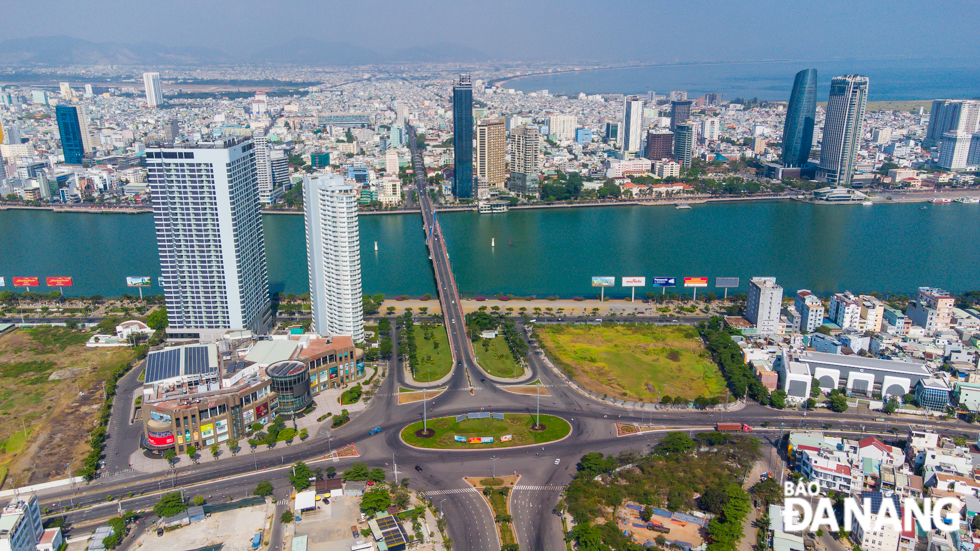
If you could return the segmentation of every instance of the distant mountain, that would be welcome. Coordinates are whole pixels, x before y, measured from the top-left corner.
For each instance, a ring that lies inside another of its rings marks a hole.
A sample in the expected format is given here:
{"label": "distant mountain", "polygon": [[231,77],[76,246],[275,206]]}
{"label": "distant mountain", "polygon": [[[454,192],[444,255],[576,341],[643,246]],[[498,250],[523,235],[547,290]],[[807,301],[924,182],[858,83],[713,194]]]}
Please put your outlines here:
{"label": "distant mountain", "polygon": [[402,62],[434,63],[457,62],[482,62],[491,60],[491,56],[479,50],[451,43],[440,43],[435,45],[405,48],[394,52],[389,56],[389,61]]}
{"label": "distant mountain", "polygon": [[388,53],[382,53],[346,42],[324,42],[316,39],[302,38],[291,39],[272,47],[263,49],[251,55],[232,56],[218,49],[192,46],[165,46],[151,43],[129,44],[110,42],[99,43],[66,36],[50,36],[0,41],[0,66],[137,65],[147,66],[164,65],[250,64],[286,64],[320,66],[342,66],[375,65],[390,63],[443,63],[488,61],[492,56],[475,49],[450,43],[411,47]]}
{"label": "distant mountain", "polygon": [[24,39],[12,39],[0,41],[0,65],[34,65],[55,66],[78,65],[199,65],[217,63],[229,63],[233,61],[228,54],[216,49],[192,46],[180,46],[170,47],[152,43],[126,44],[112,42],[98,43],[66,36],[49,36]]}
{"label": "distant mountain", "polygon": [[277,63],[320,66],[327,65],[341,66],[377,64],[383,61],[382,55],[372,50],[344,42],[323,42],[315,39],[297,38],[257,52],[242,62],[263,63]]}

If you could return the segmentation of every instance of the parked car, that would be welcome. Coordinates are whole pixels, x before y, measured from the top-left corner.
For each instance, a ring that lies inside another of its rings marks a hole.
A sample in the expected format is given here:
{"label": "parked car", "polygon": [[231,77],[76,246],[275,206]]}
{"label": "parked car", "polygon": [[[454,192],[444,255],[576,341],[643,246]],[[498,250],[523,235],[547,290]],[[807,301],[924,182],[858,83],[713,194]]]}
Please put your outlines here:
{"label": "parked car", "polygon": [[382,428],[380,426],[373,428],[369,433],[369,435],[373,435],[382,432]]}
{"label": "parked car", "polygon": [[557,458],[554,463],[554,465],[559,465],[561,460],[560,458]]}
{"label": "parked car", "polygon": [[420,466],[416,465],[415,468],[416,471],[420,473],[424,471],[423,470]]}

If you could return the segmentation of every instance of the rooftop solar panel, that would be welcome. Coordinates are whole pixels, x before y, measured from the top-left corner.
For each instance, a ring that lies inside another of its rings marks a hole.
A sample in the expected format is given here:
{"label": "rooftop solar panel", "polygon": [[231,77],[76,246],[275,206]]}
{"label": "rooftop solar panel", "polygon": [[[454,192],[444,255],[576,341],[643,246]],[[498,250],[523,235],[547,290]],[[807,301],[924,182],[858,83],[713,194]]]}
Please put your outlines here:
{"label": "rooftop solar panel", "polygon": [[176,349],[170,349],[149,354],[147,358],[147,363],[146,374],[144,378],[145,383],[150,383],[178,376],[180,368],[180,350]]}
{"label": "rooftop solar panel", "polygon": [[208,348],[205,346],[193,346],[184,348],[184,375],[203,374],[209,372],[208,357]]}

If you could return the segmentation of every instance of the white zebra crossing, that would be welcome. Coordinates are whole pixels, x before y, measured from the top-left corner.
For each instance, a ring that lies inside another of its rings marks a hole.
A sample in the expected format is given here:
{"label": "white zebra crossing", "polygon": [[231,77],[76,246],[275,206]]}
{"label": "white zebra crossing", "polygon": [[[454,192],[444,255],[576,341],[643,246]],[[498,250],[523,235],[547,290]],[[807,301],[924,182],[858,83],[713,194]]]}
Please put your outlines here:
{"label": "white zebra crossing", "polygon": [[439,490],[426,492],[428,496],[439,495],[450,495],[463,494],[473,492],[477,492],[475,488],[469,487],[471,488],[460,488],[444,490]]}
{"label": "white zebra crossing", "polygon": [[538,491],[563,491],[566,487],[563,485],[548,485],[544,486],[536,485],[519,485],[512,488],[515,490]]}

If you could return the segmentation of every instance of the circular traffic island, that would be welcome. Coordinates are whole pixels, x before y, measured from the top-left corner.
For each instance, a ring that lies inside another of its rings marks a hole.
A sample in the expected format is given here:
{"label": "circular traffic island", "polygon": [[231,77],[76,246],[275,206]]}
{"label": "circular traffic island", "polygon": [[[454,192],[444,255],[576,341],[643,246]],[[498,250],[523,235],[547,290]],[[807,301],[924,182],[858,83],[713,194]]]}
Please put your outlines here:
{"label": "circular traffic island", "polygon": [[571,425],[560,417],[548,415],[540,415],[540,426],[536,425],[536,416],[523,413],[502,414],[503,419],[496,417],[472,419],[467,418],[457,421],[457,417],[446,417],[431,419],[426,423],[430,436],[424,436],[422,421],[408,425],[401,432],[401,437],[404,442],[413,447],[427,449],[470,450],[508,448],[530,445],[539,445],[562,440],[571,433]]}

